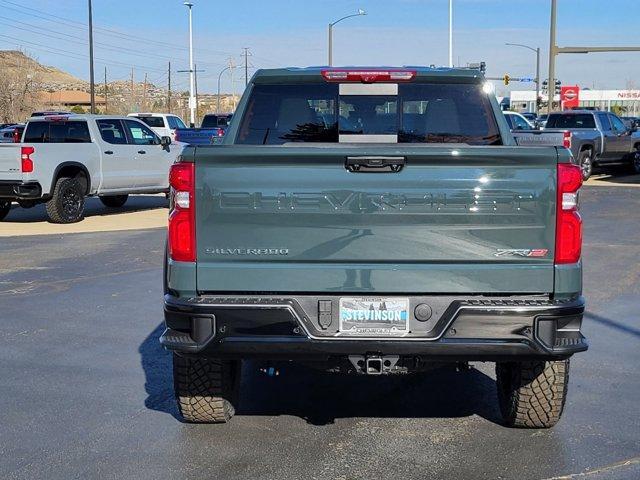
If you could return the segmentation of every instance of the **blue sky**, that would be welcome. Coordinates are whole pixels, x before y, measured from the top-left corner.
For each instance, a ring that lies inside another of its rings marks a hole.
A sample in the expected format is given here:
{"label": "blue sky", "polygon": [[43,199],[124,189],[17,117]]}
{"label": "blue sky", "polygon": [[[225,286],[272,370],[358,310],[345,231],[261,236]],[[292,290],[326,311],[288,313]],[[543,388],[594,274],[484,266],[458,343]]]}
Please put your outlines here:
{"label": "blue sky", "polygon": [[[199,75],[200,91],[215,92],[218,74],[230,57],[240,66],[242,47],[250,47],[253,55],[250,60],[253,67],[301,66],[326,64],[327,23],[363,7],[367,16],[348,19],[334,28],[334,65],[389,65],[446,64],[447,58],[448,0],[193,0],[196,62],[203,71]],[[147,73],[151,81],[164,87],[167,82],[167,62],[171,59],[173,70],[186,69],[188,65],[187,9],[180,0],[93,0],[96,49],[96,71],[100,78],[106,64],[110,78],[127,79],[134,65],[137,81]],[[454,0],[454,61],[461,64],[483,60],[488,63],[488,75],[534,76],[535,55],[527,50],[504,46],[505,42],[522,43],[543,48],[542,75],[547,71],[549,0]],[[43,63],[61,68],[82,78],[89,78],[86,54],[86,0],[0,0],[0,49],[21,48]],[[558,23],[558,45],[640,45],[639,29],[640,11],[638,0],[559,0]],[[558,59],[558,77],[566,84],[578,83],[584,87],[607,88],[640,87],[640,53],[564,55]],[[230,76],[223,74],[222,90],[242,91],[244,70],[238,67],[232,87]],[[187,74],[173,73],[175,88],[188,89]],[[514,83],[509,88],[521,89],[531,87]]]}

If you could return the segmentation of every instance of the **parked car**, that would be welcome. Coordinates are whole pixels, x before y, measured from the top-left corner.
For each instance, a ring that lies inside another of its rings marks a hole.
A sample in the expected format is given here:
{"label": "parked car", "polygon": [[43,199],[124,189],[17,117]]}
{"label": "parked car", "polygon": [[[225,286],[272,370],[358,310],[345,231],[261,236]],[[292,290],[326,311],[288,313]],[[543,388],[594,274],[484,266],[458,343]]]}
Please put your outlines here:
{"label": "parked car", "polygon": [[22,133],[24,130],[25,124],[14,124],[7,127],[0,129],[0,143],[17,143],[20,141]]}
{"label": "parked car", "polygon": [[546,124],[548,116],[548,114],[542,114],[538,116],[536,122],[536,127],[540,128],[544,128]]}
{"label": "parked car", "polygon": [[549,428],[559,420],[566,400],[570,355],[589,348],[580,328],[585,305],[581,292],[581,224],[577,202],[582,176],[567,149],[517,147],[493,93],[485,93],[483,76],[475,69],[377,68],[364,70],[323,68],[258,70],[250,83],[234,120],[219,145],[191,147],[170,170],[171,198],[163,299],[166,328],[159,341],[173,353],[174,388],[180,413],[188,422],[227,422],[237,407],[243,360],[257,358],[264,363],[279,360],[304,362],[336,372],[370,375],[405,374],[456,362],[496,361],[499,408],[508,426]]}
{"label": "parked car", "polygon": [[624,116],[626,117],[620,117],[627,127],[627,128],[631,130],[633,129],[637,130],[640,125],[640,118],[636,117]]}
{"label": "parked car", "polygon": [[142,121],[146,124],[159,136],[169,136],[174,142],[176,141],[175,132],[178,129],[183,129],[187,128],[185,124],[181,118],[173,114],[157,113],[131,113],[127,116],[136,118]]}
{"label": "parked car", "polygon": [[531,112],[522,112],[521,115],[526,118],[529,123],[533,126],[535,127],[536,125],[537,120],[537,116],[535,113]]}
{"label": "parked car", "polygon": [[142,122],[134,118],[96,115],[71,115],[69,116],[35,117],[28,120],[21,144],[0,144],[0,221],[8,214],[12,202],[17,202],[21,207],[28,208],[44,202],[49,219],[55,223],[71,223],[83,219],[85,196],[98,196],[105,206],[114,208],[123,207],[129,194],[167,192],[169,167],[183,150],[181,146],[172,146],[170,137],[160,137]]}
{"label": "parked car", "polygon": [[509,126],[512,131],[517,130],[530,130],[536,128],[521,114],[516,112],[510,111],[503,111],[506,120]]}
{"label": "parked car", "polygon": [[622,120],[614,114],[602,111],[580,110],[551,113],[548,119],[545,128],[539,131],[515,131],[514,135],[519,145],[547,145],[564,146],[571,150],[582,170],[583,179],[588,179],[592,173],[594,166],[606,167],[616,165],[627,165],[632,173],[640,173],[640,136],[632,129],[627,128]]}
{"label": "parked car", "polygon": [[218,127],[223,129],[227,128],[232,117],[232,114],[206,114],[203,118],[201,125],[201,128],[209,128]]}
{"label": "parked car", "polygon": [[14,134],[16,126],[15,124],[10,124],[2,128],[0,128],[0,143],[13,143],[14,141]]}
{"label": "parked car", "polygon": [[225,135],[225,128],[221,127],[211,127],[207,128],[203,127],[201,128],[191,128],[177,129],[175,132],[175,140],[186,144],[199,145],[209,145],[214,143]]}

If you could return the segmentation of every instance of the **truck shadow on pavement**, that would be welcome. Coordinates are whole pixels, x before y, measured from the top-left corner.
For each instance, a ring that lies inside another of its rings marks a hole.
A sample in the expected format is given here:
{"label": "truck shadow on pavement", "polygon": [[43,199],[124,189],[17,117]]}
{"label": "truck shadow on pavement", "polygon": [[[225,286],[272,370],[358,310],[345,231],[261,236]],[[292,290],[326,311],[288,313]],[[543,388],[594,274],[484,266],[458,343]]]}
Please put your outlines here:
{"label": "truck shadow on pavement", "polygon": [[[304,366],[287,363],[268,364],[278,369],[279,375],[270,377],[260,372],[259,367],[265,365],[258,362],[248,361],[243,364],[240,405],[236,410],[236,416],[298,416],[313,425],[328,425],[341,418],[459,418],[477,415],[494,423],[501,424],[494,379],[475,369],[458,373],[452,368],[443,368],[423,373],[401,376],[385,376],[373,377],[325,373]],[[166,413],[181,421],[173,396],[172,364],[171,355],[160,346],[158,339],[164,328],[162,324],[152,331],[139,347],[142,365],[145,374],[146,408]]]}
{"label": "truck shadow on pavement", "polygon": [[[97,196],[85,199],[85,207],[84,218],[90,217],[111,216],[124,213],[136,212],[164,208],[168,208],[169,201],[163,195],[131,195],[123,207],[117,208],[110,208],[103,205]],[[25,223],[48,222],[49,220],[43,203],[30,208],[22,208],[18,204],[14,203],[11,210],[2,223]]]}

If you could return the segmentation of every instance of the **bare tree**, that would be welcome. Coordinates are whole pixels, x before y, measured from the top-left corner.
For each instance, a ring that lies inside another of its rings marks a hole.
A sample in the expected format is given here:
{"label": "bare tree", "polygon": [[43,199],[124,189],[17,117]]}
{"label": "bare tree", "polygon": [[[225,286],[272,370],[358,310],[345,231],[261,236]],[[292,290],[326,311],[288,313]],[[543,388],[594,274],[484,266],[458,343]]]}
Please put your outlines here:
{"label": "bare tree", "polygon": [[39,86],[39,75],[32,66],[21,60],[21,56],[17,56],[15,61],[7,64],[2,75],[0,75],[0,119],[3,123],[15,121],[22,121],[29,117],[31,112],[41,106],[43,102],[38,94]]}

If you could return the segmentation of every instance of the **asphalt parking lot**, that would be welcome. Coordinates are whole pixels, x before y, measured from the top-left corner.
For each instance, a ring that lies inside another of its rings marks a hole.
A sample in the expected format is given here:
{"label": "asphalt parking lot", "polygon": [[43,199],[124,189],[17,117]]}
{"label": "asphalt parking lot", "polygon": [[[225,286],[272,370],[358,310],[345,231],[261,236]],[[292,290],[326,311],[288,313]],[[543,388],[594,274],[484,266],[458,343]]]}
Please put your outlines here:
{"label": "asphalt parking lot", "polygon": [[[630,177],[605,177],[591,182],[582,192],[582,210],[585,221],[584,278],[588,308],[584,330],[592,345],[588,352],[573,357],[568,405],[560,423],[552,430],[513,430],[500,425],[492,364],[478,364],[469,373],[441,370],[403,378],[338,377],[284,364],[279,377],[265,377],[252,362],[244,365],[241,407],[229,425],[192,425],[180,423],[173,399],[170,355],[159,347],[158,338],[162,330],[162,266],[165,230],[132,221],[138,229],[118,230],[120,215],[89,214],[114,227],[95,226],[43,236],[37,233],[49,228],[36,211],[10,212],[9,229],[24,215],[34,215],[22,224],[42,223],[38,229],[0,238],[0,479],[167,479],[171,478],[272,479],[415,479],[438,478],[467,479],[640,479],[640,378],[637,373],[640,362],[640,183]],[[166,212],[163,200],[133,199],[130,214],[135,214],[137,202],[151,202],[153,208],[139,207],[162,226]]]}

